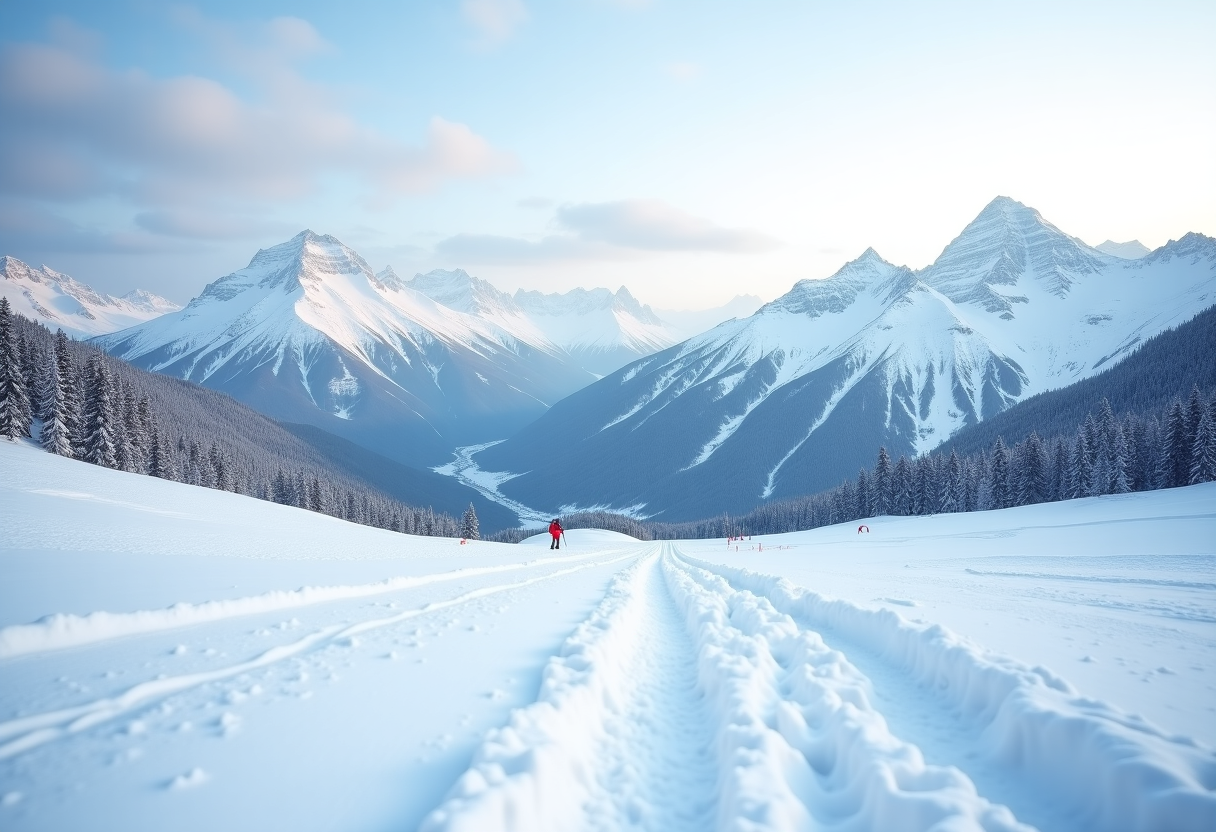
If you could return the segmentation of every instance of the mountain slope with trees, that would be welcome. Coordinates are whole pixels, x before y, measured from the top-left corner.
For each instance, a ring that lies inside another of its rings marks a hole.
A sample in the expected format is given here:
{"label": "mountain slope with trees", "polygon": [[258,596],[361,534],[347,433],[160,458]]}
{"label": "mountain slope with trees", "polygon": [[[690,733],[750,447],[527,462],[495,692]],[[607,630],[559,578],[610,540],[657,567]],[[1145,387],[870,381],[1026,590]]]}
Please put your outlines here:
{"label": "mountain slope with trees", "polygon": [[[454,536],[460,531],[456,517],[472,501],[496,524],[512,525],[515,516],[471,491],[428,472],[417,472],[366,452],[361,457],[342,459],[341,440],[313,434],[320,448],[224,394],[181,380],[140,370],[90,344],[78,342],[10,312],[7,301],[0,302],[0,434],[10,438],[33,436],[49,451],[107,467],[231,491],[318,511],[356,522],[412,533]],[[440,511],[427,496],[441,497]],[[367,477],[360,469],[360,462],[373,470]],[[413,506],[401,499],[402,494],[415,499]],[[439,485],[433,496],[426,485]]]}

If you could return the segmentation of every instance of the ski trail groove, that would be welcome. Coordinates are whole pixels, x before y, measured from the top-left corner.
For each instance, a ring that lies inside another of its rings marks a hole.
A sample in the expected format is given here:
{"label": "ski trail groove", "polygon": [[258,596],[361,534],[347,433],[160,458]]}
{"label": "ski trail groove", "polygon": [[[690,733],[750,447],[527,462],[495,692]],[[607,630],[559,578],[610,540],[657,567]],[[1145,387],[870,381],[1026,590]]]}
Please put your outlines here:
{"label": "ski trail groove", "polygon": [[801,627],[761,596],[734,588],[720,576],[682,561],[673,545],[666,563],[667,577],[699,649],[700,679],[714,708],[719,735],[718,752],[723,761],[718,828],[758,830],[807,830],[821,828],[883,832],[923,832],[948,829],[993,832],[1029,832],[1004,806],[993,804],[977,794],[973,784],[956,768],[927,765],[918,749],[891,735],[882,716],[869,703],[868,681],[840,653],[827,647],[817,633]]}
{"label": "ski trail groove", "polygon": [[513,713],[507,725],[491,732],[443,804],[429,815],[421,827],[426,832],[512,830],[535,832],[567,830],[653,830],[657,832],[696,832],[712,827],[717,777],[709,720],[696,685],[695,655],[658,566],[658,547],[614,580],[602,602],[565,642],[545,668],[538,701]]}
{"label": "ski trail groove", "polygon": [[889,610],[870,610],[797,587],[782,578],[683,557],[691,567],[757,597],[802,625],[826,632],[840,644],[848,644],[884,686],[883,699],[902,703],[897,711],[923,706],[916,716],[934,723],[929,730],[954,732],[946,747],[959,746],[978,755],[980,760],[959,759],[959,766],[976,770],[982,782],[998,782],[1000,794],[1027,799],[1033,806],[1028,812],[1064,829],[1084,828],[1114,832],[1199,832],[1216,828],[1216,755],[1186,738],[1172,736],[1101,701],[1084,698],[1050,671],[984,652],[939,625],[911,624]]}
{"label": "ski trail groove", "polygon": [[579,565],[510,583],[478,588],[443,601],[433,602],[419,608],[384,617],[322,629],[291,643],[274,647],[246,661],[214,670],[168,677],[141,683],[116,696],[103,698],[80,705],[0,722],[0,761],[38,746],[85,730],[168,696],[209,683],[240,675],[369,631],[393,625],[485,597],[525,587],[587,569],[619,562],[637,556],[631,553],[618,557]]}
{"label": "ski trail groove", "polygon": [[958,769],[926,765],[918,750],[890,735],[880,714],[869,705],[867,680],[838,653],[756,594],[734,590],[725,579],[681,561],[673,544],[663,544],[614,580],[601,604],[574,632],[546,667],[538,701],[512,713],[508,724],[490,733],[443,803],[424,820],[421,832],[554,832],[581,829],[768,831],[828,829],[885,832],[1029,832],[1006,808],[986,801]]}

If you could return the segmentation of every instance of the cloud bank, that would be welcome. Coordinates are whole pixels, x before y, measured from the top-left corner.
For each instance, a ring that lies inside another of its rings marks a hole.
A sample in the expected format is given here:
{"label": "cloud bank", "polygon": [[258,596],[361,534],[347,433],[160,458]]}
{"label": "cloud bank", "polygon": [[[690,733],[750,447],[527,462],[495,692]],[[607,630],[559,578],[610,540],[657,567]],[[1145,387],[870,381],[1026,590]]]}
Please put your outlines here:
{"label": "cloud bank", "polygon": [[209,224],[220,238],[233,233],[223,220],[181,222],[181,213],[243,200],[280,201],[315,193],[323,180],[337,176],[356,182],[370,206],[384,206],[401,197],[433,191],[448,180],[490,177],[515,170],[518,162],[465,125],[434,116],[421,143],[411,144],[362,125],[343,110],[328,89],[309,83],[294,70],[293,62],[332,49],[305,20],[277,18],[264,24],[259,48],[243,50],[219,29],[191,19],[215,47],[252,80],[257,93],[246,97],[209,78],[194,76],[159,78],[137,69],[117,70],[103,65],[87,52],[57,45],[13,44],[0,48],[0,195],[10,200],[68,203],[100,197],[118,197],[143,210],[137,224],[157,234],[207,236]]}
{"label": "cloud bank", "polygon": [[725,228],[706,219],[689,214],[663,201],[637,199],[597,203],[568,204],[557,208],[554,221],[567,233],[551,235],[535,241],[514,237],[474,234],[459,234],[438,242],[435,250],[442,256],[470,263],[530,263],[565,260],[630,259],[652,253],[677,252],[706,252],[732,254],[753,254],[771,250],[781,245],[779,241],[755,230]]}

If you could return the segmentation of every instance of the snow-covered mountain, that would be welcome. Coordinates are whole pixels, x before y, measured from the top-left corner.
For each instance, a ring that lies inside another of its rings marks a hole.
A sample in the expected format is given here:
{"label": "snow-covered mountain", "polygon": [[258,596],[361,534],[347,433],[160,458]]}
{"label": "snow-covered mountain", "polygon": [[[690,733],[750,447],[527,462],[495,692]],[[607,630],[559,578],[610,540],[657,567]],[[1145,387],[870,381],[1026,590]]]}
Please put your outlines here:
{"label": "snow-covered mountain", "polygon": [[518,290],[513,297],[497,289],[488,282],[459,270],[436,270],[414,278],[405,285],[450,308],[485,319],[506,331],[519,333],[519,337],[542,340],[565,352],[578,366],[600,377],[632,361],[673,345],[685,336],[666,324],[647,306],[640,304],[624,286],[614,293],[604,288],[588,289],[578,288],[564,294],[544,294],[534,291]]}
{"label": "snow-covered mountain", "polygon": [[1135,240],[1120,243],[1110,240],[1106,240],[1094,248],[1104,253],[1125,259],[1139,259],[1149,254],[1151,250],[1139,241]]}
{"label": "snow-covered mountain", "polygon": [[678,310],[656,309],[656,313],[671,329],[680,334],[680,341],[700,334],[732,318],[744,318],[754,314],[765,302],[757,295],[743,294],[736,296],[722,306],[701,310]]}
{"label": "snow-covered mountain", "polygon": [[141,367],[189,379],[220,390],[282,421],[313,424],[408,464],[430,464],[447,459],[453,446],[499,439],[538,416],[553,403],[594,379],[520,315],[474,311],[474,299],[445,298],[455,307],[440,303],[412,287],[432,284],[401,281],[389,268],[377,275],[359,255],[334,238],[305,231],[285,243],[258,252],[247,267],[211,283],[182,310],[97,340],[108,351]]}
{"label": "snow-covered mountain", "polygon": [[15,313],[44,324],[53,331],[58,328],[74,338],[86,338],[114,332],[180,309],[179,305],[139,288],[120,297],[107,295],[48,267],[35,268],[9,255],[0,259],[0,293],[8,299]]}
{"label": "snow-covered mountain", "polygon": [[510,440],[475,455],[481,470],[519,474],[497,477],[506,496],[545,511],[570,505],[632,508],[667,520],[748,510],[766,499],[807,493],[838,483],[872,461],[880,444],[896,455],[929,451],[964,425],[981,420],[1032,394],[1070,384],[1116,363],[1145,339],[1216,304],[1216,240],[1192,232],[1136,261],[1107,255],[1068,235],[1019,202],[999,196],[927,268],[918,272],[888,263],[871,249],[826,280],[805,280],[749,318],[731,322],[632,364],[569,397]]}
{"label": "snow-covered mountain", "polygon": [[607,374],[632,361],[678,343],[682,337],[658,317],[649,306],[640,304],[623,285],[614,293],[604,288],[590,289],[577,288],[564,294],[543,294],[539,292],[518,290],[514,297],[516,303],[548,338],[562,347],[584,368],[598,375]]}

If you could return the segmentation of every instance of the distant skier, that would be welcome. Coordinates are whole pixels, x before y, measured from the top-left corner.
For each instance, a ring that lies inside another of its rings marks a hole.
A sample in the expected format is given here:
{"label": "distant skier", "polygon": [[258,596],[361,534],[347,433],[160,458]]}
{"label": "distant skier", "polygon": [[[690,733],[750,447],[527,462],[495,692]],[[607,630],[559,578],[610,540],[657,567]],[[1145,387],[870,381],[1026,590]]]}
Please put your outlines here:
{"label": "distant skier", "polygon": [[858,534],[865,533],[869,533],[869,529],[868,526],[863,524],[858,527]]}
{"label": "distant skier", "polygon": [[564,531],[558,518],[554,518],[550,524],[549,528],[549,532],[552,537],[551,550],[556,549],[560,549],[560,539]]}

